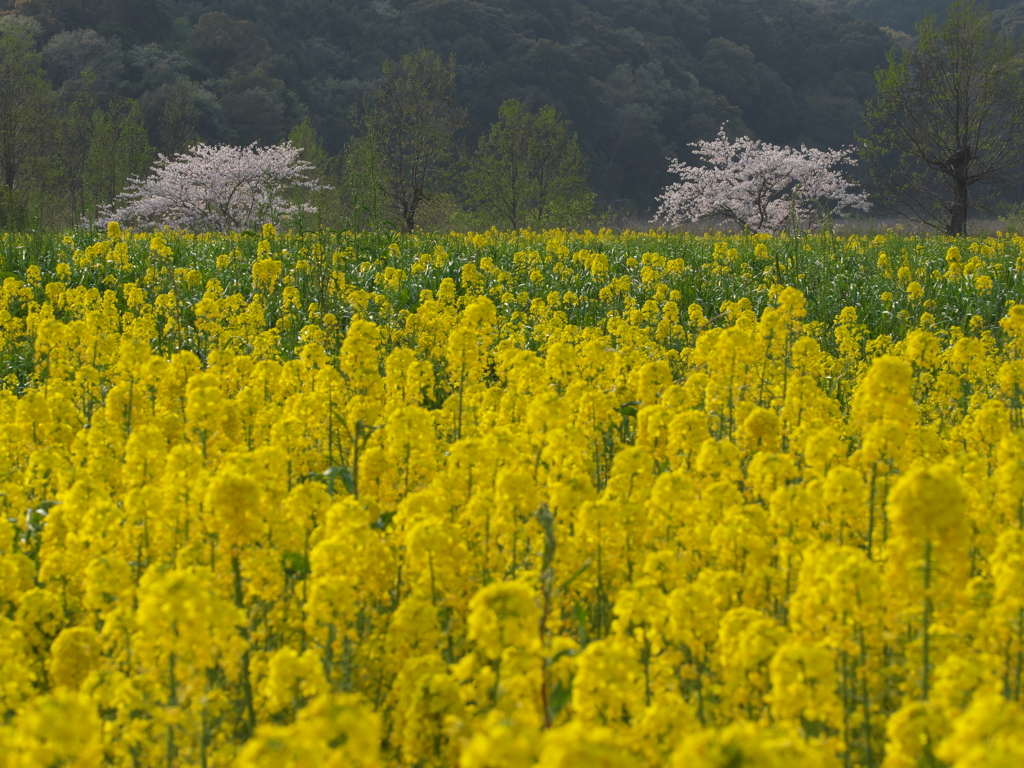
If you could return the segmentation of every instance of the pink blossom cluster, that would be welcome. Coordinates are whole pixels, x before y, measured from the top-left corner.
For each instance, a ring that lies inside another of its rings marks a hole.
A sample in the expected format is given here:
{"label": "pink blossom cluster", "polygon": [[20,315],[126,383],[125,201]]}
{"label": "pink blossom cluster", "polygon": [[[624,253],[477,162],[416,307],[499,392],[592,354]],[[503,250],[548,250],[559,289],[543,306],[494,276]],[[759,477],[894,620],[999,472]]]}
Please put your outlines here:
{"label": "pink blossom cluster", "polygon": [[168,227],[193,231],[236,231],[254,229],[267,222],[279,222],[300,214],[315,213],[315,208],[307,203],[296,202],[301,190],[318,190],[324,187],[312,177],[313,166],[299,157],[301,150],[287,142],[269,147],[198,144],[186,152],[169,158],[161,154],[148,177],[131,179],[127,188],[109,206],[99,211],[99,224],[115,221],[124,225],[146,227]]}
{"label": "pink blossom cluster", "polygon": [[690,145],[706,165],[692,166],[675,159],[670,163],[669,172],[679,174],[681,180],[668,186],[659,198],[661,203],[654,220],[670,226],[711,218],[734,222],[749,231],[777,233],[788,227],[803,229],[818,225],[834,216],[844,215],[849,209],[867,210],[870,205],[865,196],[835,168],[841,164],[855,165],[851,148],[825,151],[802,146],[798,149],[778,146],[746,137],[730,141],[722,128],[714,141],[699,141]]}

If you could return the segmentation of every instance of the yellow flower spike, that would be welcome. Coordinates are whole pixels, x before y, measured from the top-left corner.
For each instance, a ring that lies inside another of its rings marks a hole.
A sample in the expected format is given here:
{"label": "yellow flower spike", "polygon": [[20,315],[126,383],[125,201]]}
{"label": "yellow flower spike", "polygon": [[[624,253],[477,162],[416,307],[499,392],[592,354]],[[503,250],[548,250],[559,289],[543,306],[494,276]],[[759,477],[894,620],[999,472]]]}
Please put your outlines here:
{"label": "yellow flower spike", "polygon": [[311,649],[300,655],[296,650],[290,647],[284,647],[274,652],[269,658],[267,676],[263,684],[262,694],[266,698],[268,711],[273,714],[288,713],[297,714],[310,699],[325,691],[326,687],[322,665],[317,655]]}
{"label": "yellow flower spike", "polygon": [[909,540],[931,540],[935,545],[961,547],[966,533],[966,520],[965,516],[966,498],[962,487],[955,474],[949,467],[939,465],[927,468],[917,468],[902,476],[888,495],[889,515],[895,536]]}
{"label": "yellow flower spike", "polygon": [[534,724],[526,722],[518,713],[510,713],[492,709],[475,728],[459,757],[458,768],[489,768],[497,764],[504,768],[534,768],[538,754],[540,731]]}
{"label": "yellow flower spike", "polygon": [[639,398],[643,404],[654,404],[663,390],[673,381],[671,370],[668,364],[664,361],[657,361],[643,365],[639,371],[637,387]]}
{"label": "yellow flower spike", "polygon": [[36,671],[35,657],[24,635],[11,620],[4,616],[0,616],[0,668],[5,674],[0,686],[0,704],[7,712],[14,712],[36,693],[36,681],[43,678],[43,670]]}
{"label": "yellow flower spike", "polygon": [[890,717],[886,725],[886,754],[882,768],[913,768],[929,760],[934,760],[934,750],[949,731],[949,722],[936,704],[925,702],[908,702]]}
{"label": "yellow flower spike", "polygon": [[84,768],[102,763],[104,752],[101,723],[96,704],[89,696],[66,688],[59,688],[50,693],[41,695],[19,711],[11,726],[10,735],[0,734],[0,747],[14,766],[39,766],[60,765],[72,768]]}
{"label": "yellow flower spike", "polygon": [[936,757],[960,768],[1013,768],[1024,759],[1024,713],[1017,702],[1008,700],[992,689],[976,692],[964,713],[952,721],[950,731],[934,749]]}
{"label": "yellow flower spike", "polygon": [[380,330],[373,322],[354,318],[349,328],[339,356],[339,369],[347,377],[350,386],[354,392],[366,392],[381,379],[378,359],[381,340]]}
{"label": "yellow flower spike", "polygon": [[469,603],[470,613],[467,621],[468,637],[491,659],[499,659],[507,648],[515,648],[530,652],[537,652],[540,640],[538,629],[540,609],[533,591],[525,582],[515,581],[491,584],[477,591]]}
{"label": "yellow flower spike", "polygon": [[718,662],[722,671],[722,692],[725,710],[731,718],[746,716],[755,717],[763,705],[769,682],[765,667],[785,638],[785,630],[772,619],[754,609],[742,607],[732,609],[723,615],[718,632]]}
{"label": "yellow flower spike", "polygon": [[706,729],[685,737],[673,754],[671,764],[672,768],[718,768],[734,763],[762,768],[786,768],[797,765],[812,768],[838,768],[839,763],[828,746],[819,746],[800,738],[783,728],[765,726],[752,722],[740,721],[719,729]]}
{"label": "yellow flower spike", "polygon": [[858,423],[865,424],[884,419],[910,425],[917,420],[917,410],[911,393],[912,369],[908,363],[891,355],[886,355],[875,360],[864,379],[859,383],[854,394],[852,409],[852,417]]}
{"label": "yellow flower spike", "polygon": [[805,724],[817,723],[838,732],[842,726],[842,705],[836,693],[838,679],[831,650],[820,644],[806,644],[799,642],[790,642],[778,647],[769,664],[771,691],[767,697],[775,721],[787,723],[796,728],[803,728]]}
{"label": "yellow flower spike", "polygon": [[548,730],[542,737],[540,754],[536,764],[537,768],[567,768],[584,765],[600,768],[638,768],[642,763],[641,759],[629,750],[623,739],[608,728],[599,726],[588,726],[576,720],[568,724]]}
{"label": "yellow flower spike", "polygon": [[254,292],[269,295],[273,293],[283,272],[283,261],[269,257],[256,260],[251,267],[252,285]]}
{"label": "yellow flower spike", "polygon": [[132,570],[128,563],[112,554],[107,556],[94,558],[85,569],[83,605],[87,609],[101,614],[105,613],[126,597],[130,596],[134,581]]}
{"label": "yellow flower spike", "polygon": [[55,686],[61,686],[71,689],[78,689],[90,671],[100,665],[101,649],[96,631],[88,627],[74,627],[62,630],[55,640],[50,650],[51,657],[48,671],[50,679]]}
{"label": "yellow flower spike", "polygon": [[253,737],[241,750],[234,765],[239,768],[379,768],[383,765],[380,756],[380,718],[359,695],[335,693],[319,696],[301,710],[293,723],[284,726],[267,724],[260,725]]}
{"label": "yellow flower spike", "polygon": [[[138,622],[135,651],[139,662],[145,664],[149,674],[169,685],[194,685],[209,669],[219,665],[230,679],[236,679],[241,672],[240,664],[246,643],[237,629],[244,624],[244,614],[231,601],[210,587],[214,582],[213,575],[207,567],[172,568],[162,573],[148,571],[139,585],[139,600],[136,615]],[[177,659],[172,670],[168,665],[171,654]]]}
{"label": "yellow flower spike", "polygon": [[465,708],[460,699],[458,686],[438,654],[430,654],[406,659],[391,689],[394,717],[391,727],[392,744],[399,749],[403,763],[441,767],[457,764],[460,743],[459,724],[464,721]]}
{"label": "yellow flower spike", "polygon": [[779,417],[775,412],[763,408],[757,407],[752,409],[740,426],[738,434],[740,443],[748,454],[751,455],[759,451],[770,452],[776,451],[781,447],[782,427]]}
{"label": "yellow flower spike", "polygon": [[260,494],[255,482],[249,478],[227,467],[213,476],[204,497],[204,506],[211,517],[223,541],[230,546],[241,546],[255,542],[263,530],[263,523],[260,511]]}

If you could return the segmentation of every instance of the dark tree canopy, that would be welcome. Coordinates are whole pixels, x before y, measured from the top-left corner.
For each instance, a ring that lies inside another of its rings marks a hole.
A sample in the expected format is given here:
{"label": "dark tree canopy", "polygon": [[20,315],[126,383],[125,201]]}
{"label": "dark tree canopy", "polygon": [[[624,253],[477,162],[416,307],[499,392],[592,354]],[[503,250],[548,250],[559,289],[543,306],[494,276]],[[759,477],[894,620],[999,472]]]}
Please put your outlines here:
{"label": "dark tree canopy", "polygon": [[[942,14],[950,4],[950,0],[814,0],[822,5],[843,10],[856,17],[866,19],[883,26],[911,34],[915,32],[916,25],[929,14]],[[994,21],[998,27],[1005,29],[1012,25],[1015,18],[1019,19],[1024,7],[1022,0],[989,0],[986,6],[994,12]]]}
{"label": "dark tree canopy", "polygon": [[973,185],[1006,182],[1019,173],[1024,154],[1019,128],[1024,118],[1024,83],[1020,63],[1009,42],[994,31],[990,15],[977,9],[973,0],[958,0],[950,5],[945,21],[940,26],[932,15],[919,24],[917,44],[890,52],[888,67],[877,72],[878,96],[867,112],[868,132],[863,143],[863,153],[872,176],[888,204],[922,222],[943,227],[949,235],[966,234],[970,204],[969,191]]}
{"label": "dark tree canopy", "polygon": [[42,57],[35,49],[27,32],[14,28],[0,34],[0,181],[6,188],[7,199],[25,183],[25,177],[39,153],[42,138],[40,128],[47,116],[50,96],[42,66]]}
{"label": "dark tree canopy", "polygon": [[[66,107],[86,88],[102,109],[113,95],[138,101],[152,142],[160,152],[174,152],[192,137],[210,143],[275,143],[309,116],[328,153],[339,154],[361,127],[352,112],[379,83],[381,63],[425,48],[457,59],[458,86],[455,99],[467,112],[466,139],[473,144],[489,130],[503,101],[516,98],[531,112],[549,104],[575,128],[592,185],[601,201],[645,213],[668,178],[663,168],[666,156],[686,156],[690,142],[713,137],[724,120],[759,138],[781,144],[823,147],[850,144],[861,119],[862,105],[875,91],[871,73],[882,63],[892,38],[871,23],[805,0],[413,0],[345,2],[329,0],[0,0],[0,13],[35,22],[49,80]],[[81,75],[84,68],[96,76],[89,86]]]}

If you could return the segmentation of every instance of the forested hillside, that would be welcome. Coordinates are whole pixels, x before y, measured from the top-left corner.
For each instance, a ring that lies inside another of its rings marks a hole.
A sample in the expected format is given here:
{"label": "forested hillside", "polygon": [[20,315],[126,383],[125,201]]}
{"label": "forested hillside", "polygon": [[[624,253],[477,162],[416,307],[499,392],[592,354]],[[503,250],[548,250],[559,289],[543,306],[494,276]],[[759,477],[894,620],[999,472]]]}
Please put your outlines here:
{"label": "forested hillside", "polygon": [[[848,12],[853,16],[871,21],[881,26],[912,34],[915,30],[916,25],[927,13],[935,13],[940,19],[951,0],[818,0],[823,6]],[[988,0],[987,4],[979,1],[979,7],[985,7],[993,13],[993,19],[997,26],[1012,36],[1019,36],[1024,30],[1024,3],[1019,0]]]}
{"label": "forested hillside", "polygon": [[665,182],[666,157],[686,153],[688,142],[711,137],[726,120],[735,130],[777,143],[835,147],[852,142],[865,101],[874,94],[873,73],[894,41],[875,24],[808,0],[385,0],[342,2],[333,0],[7,0],[0,3],[4,25],[31,23],[49,83],[65,106],[85,91],[103,108],[114,95],[138,100],[150,139],[157,149],[176,150],[191,129],[206,142],[277,142],[308,115],[330,153],[339,153],[354,133],[353,111],[380,73],[381,62],[424,47],[457,57],[458,97],[469,112],[465,140],[471,146],[495,119],[502,100],[516,97],[534,109],[549,103],[571,122],[590,165],[592,185],[602,202],[646,211]]}

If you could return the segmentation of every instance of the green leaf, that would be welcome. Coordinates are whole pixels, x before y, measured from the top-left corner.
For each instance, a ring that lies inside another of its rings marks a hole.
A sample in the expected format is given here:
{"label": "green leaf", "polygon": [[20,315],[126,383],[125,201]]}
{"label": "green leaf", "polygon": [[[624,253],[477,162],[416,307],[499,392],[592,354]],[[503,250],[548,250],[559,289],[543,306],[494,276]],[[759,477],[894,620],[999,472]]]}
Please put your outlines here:
{"label": "green leaf", "polygon": [[560,682],[556,682],[549,701],[549,712],[552,718],[558,715],[570,701],[571,697],[571,683],[567,686],[563,686]]}
{"label": "green leaf", "polygon": [[303,580],[310,574],[311,570],[310,564],[308,560],[303,554],[294,552],[285,552],[282,557],[282,565],[287,577],[299,580]]}

